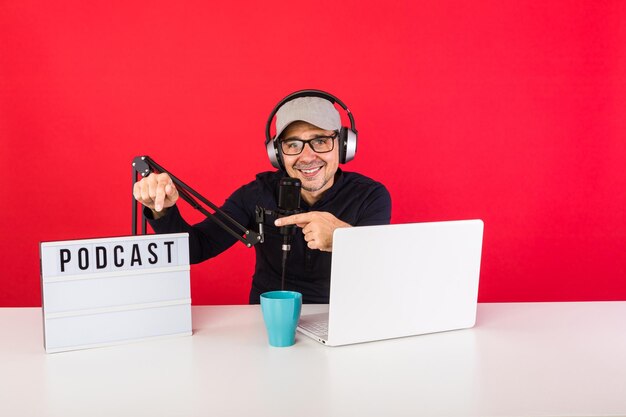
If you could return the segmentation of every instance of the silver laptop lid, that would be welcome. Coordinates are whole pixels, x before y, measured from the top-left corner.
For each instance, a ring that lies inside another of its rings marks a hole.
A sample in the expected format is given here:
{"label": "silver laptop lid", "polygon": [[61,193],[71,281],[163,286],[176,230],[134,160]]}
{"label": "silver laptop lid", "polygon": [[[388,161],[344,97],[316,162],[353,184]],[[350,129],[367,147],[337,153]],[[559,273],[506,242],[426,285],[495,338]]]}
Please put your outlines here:
{"label": "silver laptop lid", "polygon": [[358,227],[337,229],[334,234],[331,279],[328,340],[331,345],[347,344],[472,327],[475,323],[483,232],[483,222],[479,220],[453,221]]}

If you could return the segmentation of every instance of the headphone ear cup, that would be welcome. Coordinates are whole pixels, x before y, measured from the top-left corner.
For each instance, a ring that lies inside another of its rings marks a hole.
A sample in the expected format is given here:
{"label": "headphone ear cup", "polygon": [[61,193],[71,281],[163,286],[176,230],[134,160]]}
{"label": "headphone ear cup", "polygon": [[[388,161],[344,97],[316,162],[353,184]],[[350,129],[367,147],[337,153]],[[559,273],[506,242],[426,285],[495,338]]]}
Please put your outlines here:
{"label": "headphone ear cup", "polygon": [[266,150],[271,163],[274,168],[284,170],[284,167],[282,162],[282,158],[278,149],[276,145],[277,140],[273,139],[266,143]]}
{"label": "headphone ear cup", "polygon": [[346,128],[347,134],[346,142],[345,163],[349,162],[354,159],[357,149],[357,140],[358,136],[356,132],[351,129]]}
{"label": "headphone ear cup", "polygon": [[339,134],[339,162],[343,164],[349,162],[354,158],[356,153],[357,139],[357,134],[353,130],[346,127],[342,127]]}

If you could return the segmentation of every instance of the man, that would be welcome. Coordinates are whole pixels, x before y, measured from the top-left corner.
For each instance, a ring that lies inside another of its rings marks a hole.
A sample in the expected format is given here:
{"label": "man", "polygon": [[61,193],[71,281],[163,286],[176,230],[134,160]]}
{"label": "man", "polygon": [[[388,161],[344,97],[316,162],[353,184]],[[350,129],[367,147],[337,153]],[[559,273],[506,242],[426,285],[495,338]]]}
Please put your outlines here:
{"label": "man", "polygon": [[[288,175],[301,181],[302,213],[277,219],[269,219],[265,224],[265,242],[256,245],[256,264],[249,299],[250,303],[260,303],[260,294],[281,288],[282,259],[280,226],[297,225],[298,229],[292,240],[290,254],[286,265],[285,290],[301,291],[304,303],[329,303],[330,272],[333,232],[336,228],[368,225],[389,224],[392,206],[389,194],[383,185],[359,174],[341,171],[340,166],[338,135],[342,128],[339,113],[330,101],[318,96],[304,96],[287,101],[276,111],[276,134],[274,142],[280,159],[279,171],[259,173],[255,180],[235,191],[225,202],[221,209],[245,227],[256,229],[255,206],[275,211],[278,207],[278,184],[280,179]],[[185,222],[176,207],[179,194],[167,173],[153,174],[134,184],[134,197],[145,206],[144,213],[153,229],[158,233],[188,232],[190,236],[190,262],[197,263],[218,255],[237,241],[210,219],[192,226]]]}

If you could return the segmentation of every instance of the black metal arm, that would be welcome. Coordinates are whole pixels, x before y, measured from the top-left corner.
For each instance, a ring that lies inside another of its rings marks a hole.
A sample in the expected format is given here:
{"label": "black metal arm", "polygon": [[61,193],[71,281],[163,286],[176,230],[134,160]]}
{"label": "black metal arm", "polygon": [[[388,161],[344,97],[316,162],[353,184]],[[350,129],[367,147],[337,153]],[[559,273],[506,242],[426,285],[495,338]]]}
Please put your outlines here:
{"label": "black metal arm", "polygon": [[[210,218],[226,231],[248,247],[251,247],[257,243],[263,242],[263,233],[257,233],[244,227],[225,213],[215,205],[172,174],[153,160],[148,156],[138,156],[133,159],[132,168],[133,188],[139,177],[147,177],[151,172],[163,173],[167,173],[175,184],[181,198],[206,216]],[[137,235],[137,217],[142,214],[137,212],[138,203],[133,196],[132,219],[132,234]],[[194,197],[212,209],[215,213],[210,213],[195,200]],[[142,217],[142,228],[141,233],[146,235],[146,219]],[[263,209],[257,207],[257,220],[262,219]]]}

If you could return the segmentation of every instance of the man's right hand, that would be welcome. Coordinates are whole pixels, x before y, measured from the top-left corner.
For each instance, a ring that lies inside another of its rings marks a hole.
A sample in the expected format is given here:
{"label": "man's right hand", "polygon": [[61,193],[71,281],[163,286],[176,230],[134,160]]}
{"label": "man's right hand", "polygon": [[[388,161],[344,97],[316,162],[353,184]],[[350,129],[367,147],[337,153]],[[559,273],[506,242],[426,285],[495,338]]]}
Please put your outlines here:
{"label": "man's right hand", "polygon": [[164,215],[167,209],[175,204],[179,196],[176,187],[167,173],[162,173],[158,174],[152,173],[147,177],[143,178],[134,184],[133,193],[135,199],[145,206],[152,210],[155,218],[158,218]]}

